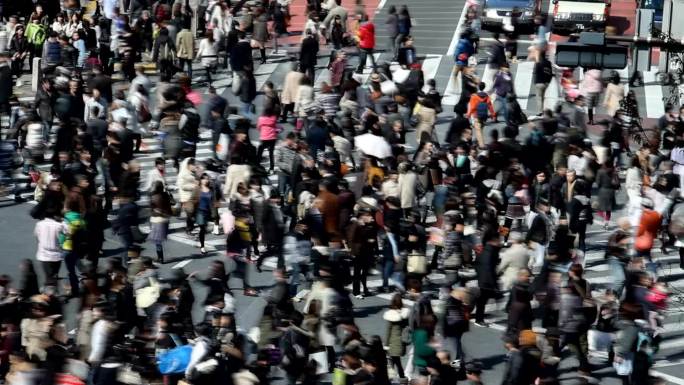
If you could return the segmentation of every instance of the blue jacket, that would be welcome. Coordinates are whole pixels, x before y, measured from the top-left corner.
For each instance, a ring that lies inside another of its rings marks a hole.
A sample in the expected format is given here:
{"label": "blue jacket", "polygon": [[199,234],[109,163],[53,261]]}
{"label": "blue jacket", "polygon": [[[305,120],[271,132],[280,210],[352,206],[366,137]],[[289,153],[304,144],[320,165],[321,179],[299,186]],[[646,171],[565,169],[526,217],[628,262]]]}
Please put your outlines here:
{"label": "blue jacket", "polygon": [[474,47],[471,41],[465,38],[462,38],[458,41],[454,55],[454,60],[457,65],[468,65],[468,59],[474,52]]}

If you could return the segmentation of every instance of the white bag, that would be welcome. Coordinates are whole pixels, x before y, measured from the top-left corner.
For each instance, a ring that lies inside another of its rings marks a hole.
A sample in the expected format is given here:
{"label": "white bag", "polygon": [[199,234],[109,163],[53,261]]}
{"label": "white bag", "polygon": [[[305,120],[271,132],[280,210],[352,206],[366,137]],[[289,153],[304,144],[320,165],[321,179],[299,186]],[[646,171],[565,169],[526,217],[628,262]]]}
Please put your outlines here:
{"label": "white bag", "polygon": [[318,352],[309,354],[309,361],[313,360],[317,363],[316,374],[319,375],[328,373],[329,367],[327,351],[322,351]]}
{"label": "white bag", "polygon": [[152,305],[156,302],[160,295],[160,285],[154,278],[150,278],[150,285],[136,290],[135,292],[136,302],[136,307],[140,309],[145,309]]}
{"label": "white bag", "polygon": [[613,334],[591,329],[588,332],[588,347],[590,351],[608,351],[613,342]]}
{"label": "white bag", "polygon": [[216,152],[218,158],[223,161],[227,161],[226,160],[228,156],[229,144],[229,135],[227,134],[220,134],[218,144],[217,142],[216,149],[215,148]]}
{"label": "white bag", "polygon": [[617,374],[621,376],[627,376],[631,374],[633,370],[633,357],[632,353],[625,356],[621,362],[613,362],[613,366],[615,369]]}
{"label": "white bag", "polygon": [[240,75],[238,72],[234,72],[233,75],[231,87],[232,91],[234,95],[238,95],[240,93],[241,85],[241,80],[242,80]]}
{"label": "white bag", "polygon": [[391,80],[386,80],[380,83],[380,85],[382,94],[390,96],[398,92],[398,89],[395,83]]}

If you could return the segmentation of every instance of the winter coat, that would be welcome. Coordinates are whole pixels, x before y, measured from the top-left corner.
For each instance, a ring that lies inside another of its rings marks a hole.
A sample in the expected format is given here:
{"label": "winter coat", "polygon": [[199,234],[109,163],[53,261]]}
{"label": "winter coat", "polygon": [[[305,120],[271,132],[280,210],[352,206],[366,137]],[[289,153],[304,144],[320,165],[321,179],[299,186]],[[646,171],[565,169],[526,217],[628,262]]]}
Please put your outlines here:
{"label": "winter coat", "polygon": [[436,351],[434,348],[429,345],[430,341],[429,335],[425,329],[419,328],[414,330],[412,337],[414,348],[414,358],[413,363],[416,368],[426,368],[429,362],[435,359]]}
{"label": "winter coat", "polygon": [[416,195],[416,191],[415,187],[417,180],[417,174],[409,170],[408,172],[400,174],[398,180],[400,195],[401,208],[406,209],[414,207],[415,203]]}
{"label": "winter coat", "polygon": [[257,41],[263,43],[269,40],[269,35],[267,25],[268,27],[268,17],[266,14],[262,14],[255,20],[254,24],[254,28],[252,36],[252,39]]}
{"label": "winter coat", "polygon": [[300,83],[302,78],[304,77],[304,74],[298,71],[293,70],[288,73],[285,78],[281,95],[281,101],[283,105],[288,105],[294,103],[296,100]]}
{"label": "winter coat", "polygon": [[416,130],[417,141],[420,142],[421,138],[423,132],[427,132],[431,138],[433,135],[433,131],[436,120],[436,116],[437,114],[434,108],[431,108],[420,105],[420,106],[417,112],[414,116],[418,119],[418,124]]}
{"label": "winter coat", "polygon": [[273,115],[274,116],[260,116],[257,121],[257,128],[259,131],[259,138],[261,141],[268,140],[275,140],[278,138],[279,128],[277,121],[277,116]]}
{"label": "winter coat", "polygon": [[521,243],[517,243],[501,253],[501,262],[497,269],[497,273],[502,274],[501,278],[502,282],[502,290],[510,290],[517,278],[517,275],[520,269],[528,267],[529,259],[529,251],[526,245]]}
{"label": "winter coat", "polygon": [[393,309],[387,310],[383,315],[383,319],[388,322],[387,332],[385,342],[389,348],[388,353],[390,357],[403,356],[405,353],[405,344],[403,343],[401,338],[403,329],[408,326],[408,317],[410,312],[408,308],[402,308],[401,310]]}
{"label": "winter coat", "polygon": [[615,203],[615,199],[616,187],[619,187],[613,185],[613,175],[614,171],[610,171],[605,168],[600,168],[596,177],[596,182],[598,189],[597,200],[598,198],[598,205],[597,209],[601,211],[612,211]]}
{"label": "winter coat", "polygon": [[307,36],[301,43],[299,60],[302,67],[308,67],[315,66],[317,60],[317,56],[319,49],[319,45],[316,36]]}
{"label": "winter coat", "polygon": [[470,56],[474,54],[474,47],[471,41],[465,38],[461,38],[458,42],[454,55],[454,60],[456,65],[464,66],[468,65],[468,60]]}
{"label": "winter coat", "polygon": [[525,346],[518,350],[514,350],[509,357],[504,375],[504,380],[503,385],[530,385],[535,384],[536,379],[540,374],[542,352],[535,346]]}
{"label": "winter coat", "polygon": [[201,64],[205,67],[210,67],[217,66],[218,60],[216,45],[208,40],[210,39],[205,38],[200,41],[199,47],[197,53],[197,57],[201,60]]}
{"label": "winter coat", "polygon": [[595,94],[601,92],[603,87],[601,71],[597,69],[593,69],[585,72],[583,82],[582,80],[581,89],[584,95]]}
{"label": "winter coat", "polygon": [[373,23],[367,22],[360,26],[358,32],[359,43],[359,47],[363,49],[373,49],[375,45],[375,28]]}
{"label": "winter coat", "polygon": [[179,202],[183,203],[191,201],[197,185],[197,180],[193,174],[187,168],[187,162],[183,163],[177,177],[177,181],[179,193]]}
{"label": "winter coat", "polygon": [[475,262],[475,267],[477,274],[479,288],[494,290],[498,289],[497,282],[496,268],[499,263],[499,247],[490,244],[486,244],[483,251],[477,258]]}
{"label": "winter coat", "polygon": [[445,337],[459,336],[469,330],[469,314],[467,306],[460,300],[450,295],[446,301],[445,307],[443,331]]}

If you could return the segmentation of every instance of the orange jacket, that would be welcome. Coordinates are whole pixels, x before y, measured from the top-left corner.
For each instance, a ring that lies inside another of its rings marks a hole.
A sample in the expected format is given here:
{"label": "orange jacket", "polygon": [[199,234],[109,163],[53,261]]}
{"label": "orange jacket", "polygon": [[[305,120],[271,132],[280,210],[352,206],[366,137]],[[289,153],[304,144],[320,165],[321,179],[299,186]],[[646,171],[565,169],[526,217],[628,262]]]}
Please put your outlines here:
{"label": "orange jacket", "polygon": [[471,95],[469,102],[466,117],[470,118],[477,115],[477,105],[481,102],[486,103],[488,108],[490,118],[495,118],[496,116],[493,105],[489,96],[489,95],[483,92],[478,92]]}

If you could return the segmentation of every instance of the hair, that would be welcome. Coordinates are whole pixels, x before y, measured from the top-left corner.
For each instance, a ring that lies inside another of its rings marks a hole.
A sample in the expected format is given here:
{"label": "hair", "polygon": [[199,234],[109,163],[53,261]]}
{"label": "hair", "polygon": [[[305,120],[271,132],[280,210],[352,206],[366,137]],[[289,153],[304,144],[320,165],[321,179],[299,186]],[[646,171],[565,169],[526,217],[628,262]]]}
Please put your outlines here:
{"label": "hair", "polygon": [[480,91],[484,91],[485,87],[486,89],[486,84],[484,82],[480,82],[478,85],[478,90]]}
{"label": "hair", "polygon": [[403,302],[401,294],[397,293],[392,297],[390,305],[391,310],[392,309],[396,309],[398,310],[403,308]]}
{"label": "hair", "polygon": [[85,213],[85,202],[82,195],[78,192],[74,191],[70,191],[67,195],[65,202],[65,207],[64,205],[66,211],[72,211],[80,213]]}
{"label": "hair", "polygon": [[581,264],[574,264],[570,267],[570,271],[571,271],[578,276],[581,277],[584,271],[584,270]]}

